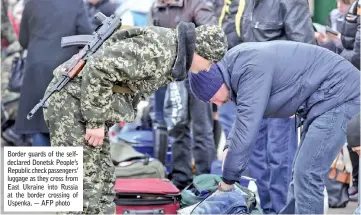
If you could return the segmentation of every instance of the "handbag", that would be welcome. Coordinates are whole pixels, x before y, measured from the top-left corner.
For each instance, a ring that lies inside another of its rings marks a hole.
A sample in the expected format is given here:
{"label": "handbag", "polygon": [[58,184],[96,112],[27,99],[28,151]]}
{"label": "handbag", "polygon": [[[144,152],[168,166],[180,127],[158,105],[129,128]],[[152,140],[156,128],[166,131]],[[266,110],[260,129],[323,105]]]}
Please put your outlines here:
{"label": "handbag", "polygon": [[20,91],[22,84],[25,71],[25,68],[26,58],[24,54],[24,51],[20,51],[20,56],[15,56],[12,62],[11,68],[10,70],[10,74],[8,86],[8,90],[11,92],[21,93],[20,92]]}
{"label": "handbag", "polygon": [[328,199],[329,207],[332,208],[342,208],[346,207],[349,201],[349,197],[348,190],[351,179],[351,174],[346,171],[344,165],[337,165],[340,155],[343,152],[340,152],[333,163],[329,172],[328,176],[325,180],[325,184],[328,194]]}
{"label": "handbag", "polygon": [[338,182],[346,184],[350,184],[351,180],[351,174],[345,170],[344,164],[340,167],[337,166],[337,164],[339,157],[342,152],[340,152],[333,163],[332,164],[331,169],[329,175],[329,179],[338,181]]}

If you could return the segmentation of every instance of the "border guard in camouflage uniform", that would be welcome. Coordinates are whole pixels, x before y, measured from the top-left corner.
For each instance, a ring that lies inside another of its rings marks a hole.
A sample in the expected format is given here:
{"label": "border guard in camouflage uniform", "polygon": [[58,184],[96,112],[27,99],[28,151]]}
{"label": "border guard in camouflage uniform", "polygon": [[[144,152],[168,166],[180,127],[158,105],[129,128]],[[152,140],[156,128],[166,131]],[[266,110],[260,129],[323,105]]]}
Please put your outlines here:
{"label": "border guard in camouflage uniform", "polygon": [[[160,87],[164,86],[173,81],[185,80],[188,71],[197,72],[209,68],[212,62],[217,62],[223,57],[227,49],[227,41],[223,30],[215,26],[200,26],[195,29],[194,24],[181,22],[176,29],[171,29],[159,27],[131,28],[116,31],[88,61],[83,70],[60,91],[53,94],[45,104],[44,113],[45,120],[49,128],[52,146],[83,146],[84,152],[84,195],[83,214],[115,214],[114,194],[113,190],[115,181],[114,168],[110,156],[110,145],[105,133],[108,127],[120,121],[132,122],[136,115],[136,107],[139,101],[147,97]],[[54,70],[54,78],[46,90],[50,91],[52,87],[61,77],[66,68],[77,57],[75,56]]]}

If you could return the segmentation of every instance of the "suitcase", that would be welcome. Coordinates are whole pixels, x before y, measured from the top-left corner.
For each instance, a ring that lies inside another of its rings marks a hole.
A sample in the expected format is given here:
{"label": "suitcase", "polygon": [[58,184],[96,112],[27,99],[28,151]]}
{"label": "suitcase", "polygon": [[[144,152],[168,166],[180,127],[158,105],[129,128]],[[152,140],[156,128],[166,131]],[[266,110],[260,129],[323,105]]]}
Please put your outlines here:
{"label": "suitcase", "polygon": [[116,179],[114,190],[115,190],[116,194],[114,201],[116,205],[116,214],[175,214],[179,208],[180,192],[168,179],[146,178],[142,179]]}
{"label": "suitcase", "polygon": [[[153,132],[150,130],[133,130],[122,133],[119,134],[118,138],[132,145],[135,150],[142,153],[147,154],[152,157],[155,158],[154,151]],[[171,171],[172,155],[172,151],[171,144],[169,143],[168,145],[168,149],[166,159],[166,163],[165,165],[167,169],[167,172],[170,173]],[[169,137],[169,141],[170,143],[171,142],[170,138]]]}

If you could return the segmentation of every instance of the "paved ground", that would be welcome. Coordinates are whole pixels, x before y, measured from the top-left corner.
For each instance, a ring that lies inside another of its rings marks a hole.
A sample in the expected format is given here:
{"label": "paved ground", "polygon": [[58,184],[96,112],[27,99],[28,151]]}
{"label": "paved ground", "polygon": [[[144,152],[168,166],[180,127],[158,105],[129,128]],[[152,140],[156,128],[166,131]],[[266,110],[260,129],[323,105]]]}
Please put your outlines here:
{"label": "paved ground", "polygon": [[349,202],[346,208],[336,209],[329,209],[328,213],[326,214],[351,214],[356,210],[357,206],[357,202]]}

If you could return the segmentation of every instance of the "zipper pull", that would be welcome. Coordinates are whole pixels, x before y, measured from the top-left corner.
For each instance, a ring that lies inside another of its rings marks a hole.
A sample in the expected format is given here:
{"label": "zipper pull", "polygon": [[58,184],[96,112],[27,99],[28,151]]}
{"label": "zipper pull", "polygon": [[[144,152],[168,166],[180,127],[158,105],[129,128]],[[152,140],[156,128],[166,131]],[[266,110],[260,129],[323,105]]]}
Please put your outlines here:
{"label": "zipper pull", "polygon": [[255,28],[257,29],[259,24],[259,22],[256,22]]}

